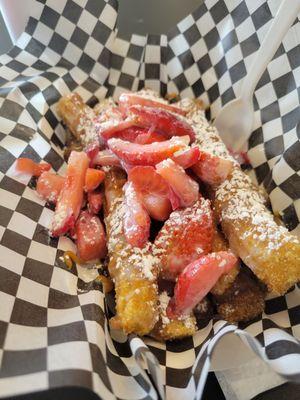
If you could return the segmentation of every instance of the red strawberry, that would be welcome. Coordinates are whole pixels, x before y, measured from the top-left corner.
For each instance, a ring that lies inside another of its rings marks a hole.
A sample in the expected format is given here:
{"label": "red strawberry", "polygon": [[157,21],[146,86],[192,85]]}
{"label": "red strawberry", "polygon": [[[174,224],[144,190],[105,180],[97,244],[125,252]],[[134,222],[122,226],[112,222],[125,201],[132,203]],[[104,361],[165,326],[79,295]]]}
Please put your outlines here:
{"label": "red strawberry", "polygon": [[171,203],[172,209],[172,210],[176,210],[176,209],[180,208],[181,204],[181,200],[180,199],[171,187],[169,185],[169,198]]}
{"label": "red strawberry", "polygon": [[142,198],[143,205],[144,205],[149,215],[153,218],[160,221],[165,221],[169,216],[172,210],[172,207],[169,199],[159,196],[149,194],[145,194]]}
{"label": "red strawberry", "polygon": [[97,165],[104,166],[120,166],[120,161],[116,155],[110,150],[106,149],[106,150],[99,151],[97,155],[93,158],[92,163],[93,166]]}
{"label": "red strawberry", "polygon": [[189,136],[192,142],[195,140],[195,134],[191,126],[186,122],[175,115],[165,110],[160,109],[151,107],[145,107],[138,105],[134,105],[129,108],[129,114],[135,117],[138,125],[145,127],[153,128],[155,130],[161,131],[170,137],[175,136]]}
{"label": "red strawberry", "polygon": [[169,215],[171,211],[171,204],[169,198],[169,193],[170,193],[168,185],[161,176],[157,173],[153,167],[149,166],[136,166],[129,171],[128,176],[129,181],[133,183],[135,189],[142,201],[150,216],[156,219],[164,221]]}
{"label": "red strawberry", "polygon": [[89,144],[84,150],[88,156],[91,161],[91,165],[92,164],[92,160],[96,157],[99,152],[99,143],[98,143],[93,142]]}
{"label": "red strawberry", "polygon": [[135,119],[131,118],[127,118],[126,120],[117,120],[119,119],[106,121],[105,122],[98,124],[97,129],[98,127],[98,133],[101,138],[105,141],[106,141],[111,138],[118,135],[118,133],[123,131],[136,125],[137,125]]}
{"label": "red strawberry", "polygon": [[86,192],[94,190],[99,186],[101,182],[103,182],[105,175],[104,171],[97,169],[92,168],[88,168],[86,172],[85,181],[85,190]]}
{"label": "red strawberry", "polygon": [[195,164],[199,159],[200,155],[200,151],[198,147],[194,147],[190,148],[189,146],[189,148],[181,150],[177,152],[171,157],[173,160],[175,162],[185,169],[189,168]]}
{"label": "red strawberry", "polygon": [[65,182],[65,178],[56,174],[47,171],[42,173],[38,179],[36,189],[38,193],[43,199],[47,201],[55,204],[57,201],[59,195]]}
{"label": "red strawberry", "polygon": [[205,200],[204,198],[200,198],[193,206],[173,212],[165,223],[155,240],[154,244],[155,248],[159,250],[162,269],[162,276],[167,279],[175,280],[181,271],[191,262],[199,258],[199,256],[210,252],[214,233],[214,228],[211,208],[209,200]]}
{"label": "red strawberry", "polygon": [[179,276],[174,291],[174,295],[169,304],[167,310],[167,315],[171,318],[175,318],[179,316],[184,316],[189,315],[193,309],[206,295],[217,282],[221,275],[228,272],[237,263],[237,259],[231,252],[221,251],[222,252],[212,253],[201,257],[187,266]]}
{"label": "red strawberry", "polygon": [[230,160],[224,159],[209,153],[203,152],[201,149],[200,156],[199,160],[192,168],[194,172],[202,181],[211,185],[217,185],[223,182],[227,177],[230,173],[233,167],[233,162]]}
{"label": "red strawberry", "polygon": [[97,260],[101,258],[105,257],[107,251],[106,246],[106,241],[104,228],[99,218],[95,215],[90,214],[88,211],[81,211],[80,215],[76,223],[75,229],[76,237],[76,241],[78,253],[79,258],[84,261],[88,261]]}
{"label": "red strawberry", "polygon": [[131,182],[127,182],[124,186],[125,196],[124,204],[125,208],[124,223],[123,222],[124,229],[124,233],[126,237],[128,243],[134,247],[138,247],[142,248],[147,242],[149,237],[150,231],[150,218],[142,203],[141,203],[137,194]]}
{"label": "red strawberry", "polygon": [[116,133],[114,137],[127,141],[131,142],[135,142],[136,138],[141,134],[143,134],[147,133],[147,130],[143,128],[141,128],[137,126],[133,126],[125,129]]}
{"label": "red strawberry", "polygon": [[167,159],[156,165],[156,169],[159,174],[167,181],[175,193],[180,199],[181,205],[182,207],[186,207],[190,206],[198,199],[199,195],[199,187],[198,183],[193,180],[190,176],[186,174],[183,168],[172,160],[171,159]]}
{"label": "red strawberry", "polygon": [[150,107],[163,109],[172,112],[182,115],[186,115],[186,112],[174,106],[159,101],[151,100],[153,99],[143,97],[133,93],[122,93],[119,98],[119,104],[121,108],[125,110],[129,108],[130,106],[135,105],[145,106]]}
{"label": "red strawberry", "polygon": [[185,140],[178,137],[174,137],[169,140],[161,142],[156,142],[149,144],[142,145],[140,144],[127,142],[120,139],[113,138],[108,141],[108,145],[111,151],[118,157],[127,164],[136,165],[155,165],[165,159],[171,156],[176,152],[186,147]]}
{"label": "red strawberry", "polygon": [[36,163],[32,160],[28,158],[18,158],[16,162],[16,170],[22,173],[28,174],[39,177],[43,172],[48,171],[52,168],[50,164],[45,162],[40,164]]}
{"label": "red strawberry", "polygon": [[63,235],[73,228],[80,212],[83,201],[84,187],[86,173],[89,163],[89,157],[83,152],[72,151],[68,161],[67,172],[64,184],[58,198],[51,228],[51,235],[56,236]]}
{"label": "red strawberry", "polygon": [[168,139],[166,135],[163,134],[158,132],[145,130],[147,132],[141,133],[136,137],[135,142],[135,143],[142,144],[150,144],[156,142],[160,142],[164,141]]}
{"label": "red strawberry", "polygon": [[93,191],[89,192],[88,191],[87,197],[88,203],[88,207],[89,211],[93,214],[98,214],[100,211],[102,207],[103,203],[103,196],[101,192]]}

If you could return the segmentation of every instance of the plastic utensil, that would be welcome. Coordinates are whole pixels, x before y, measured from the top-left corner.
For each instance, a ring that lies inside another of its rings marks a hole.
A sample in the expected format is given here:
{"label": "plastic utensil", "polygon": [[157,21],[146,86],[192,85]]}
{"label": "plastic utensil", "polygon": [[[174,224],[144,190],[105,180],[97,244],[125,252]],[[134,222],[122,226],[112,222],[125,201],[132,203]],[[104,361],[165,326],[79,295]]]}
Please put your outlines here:
{"label": "plastic utensil", "polygon": [[259,80],[277,50],[289,28],[296,19],[300,9],[300,0],[282,0],[277,13],[260,47],[255,56],[251,66],[242,84],[239,97],[227,103],[220,111],[215,120],[214,124],[218,130],[221,137],[229,149],[236,152],[241,150],[251,134],[253,124],[254,114],[253,104],[252,100],[254,91]]}

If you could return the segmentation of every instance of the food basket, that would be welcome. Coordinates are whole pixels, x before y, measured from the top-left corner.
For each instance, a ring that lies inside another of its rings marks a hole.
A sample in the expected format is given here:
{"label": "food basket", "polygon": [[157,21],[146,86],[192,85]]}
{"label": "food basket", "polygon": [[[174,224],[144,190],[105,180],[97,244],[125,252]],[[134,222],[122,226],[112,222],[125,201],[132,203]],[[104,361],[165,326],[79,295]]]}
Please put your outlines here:
{"label": "food basket", "polygon": [[[209,107],[210,118],[214,118],[222,106],[237,95],[241,83],[279,5],[277,0],[208,0],[165,35],[139,35],[121,36],[116,29],[118,5],[116,0],[36,0],[25,31],[9,53],[0,57],[0,297],[0,396],[6,396],[64,386],[79,386],[91,389],[102,399],[160,399],[201,398],[215,345],[229,332],[234,333],[273,369],[286,379],[297,381],[300,375],[299,337],[300,333],[300,299],[298,287],[292,288],[285,296],[267,299],[265,313],[254,321],[236,326],[220,320],[212,320],[192,337],[178,342],[161,343],[149,338],[142,339],[133,335],[127,337],[110,331],[107,320],[108,304],[92,273],[79,267],[67,271],[61,259],[64,250],[72,248],[72,243],[68,238],[50,239],[47,230],[53,209],[36,196],[32,187],[34,182],[18,175],[14,163],[19,156],[48,161],[58,173],[65,170],[62,147],[65,141],[65,131],[56,113],[56,103],[62,95],[76,90],[91,107],[107,95],[116,98],[125,90],[135,91],[144,87],[152,88],[161,94],[176,93],[182,97],[199,98]],[[299,234],[300,199],[300,123],[299,93],[300,81],[300,21],[295,17],[295,21],[257,86],[254,97],[255,125],[249,141],[248,155],[252,166],[251,177],[268,192],[274,213],[279,213],[289,229]],[[232,349],[233,360],[240,356]]]}

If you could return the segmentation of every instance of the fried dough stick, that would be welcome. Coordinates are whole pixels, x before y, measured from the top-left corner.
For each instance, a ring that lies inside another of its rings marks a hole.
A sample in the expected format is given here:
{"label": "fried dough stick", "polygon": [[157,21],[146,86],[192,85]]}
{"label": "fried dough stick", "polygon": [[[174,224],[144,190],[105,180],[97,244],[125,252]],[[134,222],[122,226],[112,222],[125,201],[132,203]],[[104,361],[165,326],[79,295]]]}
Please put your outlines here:
{"label": "fried dough stick", "polygon": [[[218,313],[220,317],[230,322],[248,321],[261,314],[264,308],[264,292],[255,280],[239,269],[241,268],[237,265],[226,274],[222,275],[211,291],[214,301],[216,304]],[[215,236],[213,242],[212,251],[228,250],[228,244],[222,234],[216,230]]]}
{"label": "fried dough stick", "polygon": [[159,320],[150,334],[151,336],[160,341],[172,340],[181,339],[185,337],[191,336],[195,333],[197,329],[196,320],[195,316],[192,314],[181,319],[170,319],[167,317],[166,310],[170,298],[165,291],[159,295],[159,310],[160,316]]}
{"label": "fried dough stick", "polygon": [[[264,204],[265,199],[250,179],[235,162],[232,171],[224,182],[213,187],[213,203],[222,226],[223,231],[229,243],[230,248],[237,254],[261,281],[265,283],[269,291],[275,294],[282,295],[291,287],[300,280],[300,243],[296,236],[290,234],[286,228],[277,225],[272,214],[267,209]],[[233,161],[215,128],[210,125],[206,119],[203,111],[192,100],[186,99],[181,101],[178,105],[187,111],[187,120],[192,126],[196,134],[196,143],[202,150],[226,159]]]}
{"label": "fried dough stick", "polygon": [[145,335],[151,331],[158,320],[158,299],[157,276],[157,259],[151,255],[151,243],[147,243],[145,247],[141,249],[130,246],[127,242],[123,232],[123,219],[124,211],[123,202],[124,196],[122,188],[126,181],[125,174],[121,169],[115,168],[107,168],[105,182],[105,195],[106,199],[105,210],[105,221],[107,232],[108,243],[109,263],[108,267],[110,275],[115,285],[116,297],[116,315],[112,320],[112,324],[115,328],[122,329],[126,333],[135,333],[139,335]]}
{"label": "fried dough stick", "polygon": [[98,141],[98,137],[97,130],[95,122],[96,116],[95,112],[87,105],[83,101],[80,95],[76,93],[70,93],[60,99],[57,106],[57,110],[63,121],[69,129],[72,134],[76,139],[81,141],[85,145]]}

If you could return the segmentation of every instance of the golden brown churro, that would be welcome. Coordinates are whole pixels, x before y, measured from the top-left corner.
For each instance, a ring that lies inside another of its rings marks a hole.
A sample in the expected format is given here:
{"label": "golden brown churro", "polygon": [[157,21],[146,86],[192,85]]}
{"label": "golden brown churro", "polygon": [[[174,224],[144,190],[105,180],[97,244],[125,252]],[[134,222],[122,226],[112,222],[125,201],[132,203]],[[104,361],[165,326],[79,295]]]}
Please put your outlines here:
{"label": "golden brown churro", "polygon": [[158,300],[157,277],[157,259],[151,254],[150,243],[146,245],[143,249],[136,248],[131,246],[127,243],[123,233],[123,213],[124,215],[123,202],[124,197],[123,190],[123,186],[126,180],[125,175],[121,169],[113,168],[106,168],[105,191],[106,200],[105,211],[105,221],[107,230],[109,261],[108,267],[110,275],[114,281],[116,294],[116,320],[119,326],[127,333],[133,332],[140,335],[144,335],[148,333],[152,330],[158,319]]}
{"label": "golden brown churro", "polygon": [[98,137],[96,123],[96,115],[93,109],[84,103],[80,95],[76,93],[70,93],[60,99],[57,106],[57,110],[63,121],[66,125],[75,138],[81,141],[85,146],[94,141],[98,141]]}

